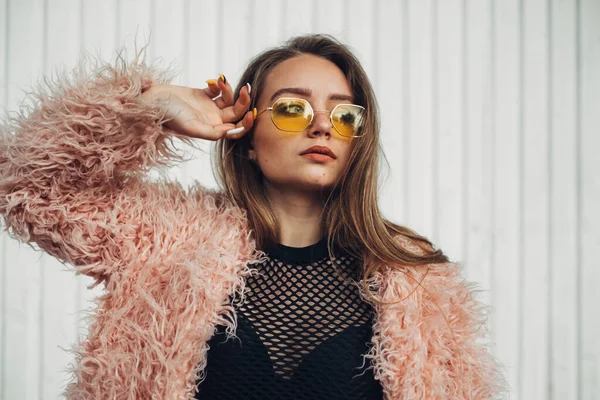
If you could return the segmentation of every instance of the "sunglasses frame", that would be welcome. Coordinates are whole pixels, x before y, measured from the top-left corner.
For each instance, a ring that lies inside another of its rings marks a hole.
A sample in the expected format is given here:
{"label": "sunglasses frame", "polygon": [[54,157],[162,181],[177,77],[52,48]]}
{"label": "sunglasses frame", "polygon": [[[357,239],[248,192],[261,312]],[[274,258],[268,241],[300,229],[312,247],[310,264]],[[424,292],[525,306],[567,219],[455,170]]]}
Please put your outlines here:
{"label": "sunglasses frame", "polygon": [[[345,138],[358,138],[364,136],[364,134],[350,136],[344,135],[336,128],[332,117],[336,109],[340,106],[351,106],[360,108],[362,111],[366,110],[365,107],[359,105],[346,103],[338,104],[330,111],[328,110],[314,110],[310,103],[306,99],[291,97],[282,97],[277,99],[273,102],[272,106],[265,109],[257,114],[255,118],[256,119],[262,114],[267,111],[271,111],[271,119],[276,128],[282,131],[287,132],[301,132],[311,126],[314,119],[315,114],[318,112],[325,112],[329,113],[329,118],[332,126],[339,135]],[[311,112],[310,114],[311,116],[310,120],[306,126],[301,130],[288,130],[279,128],[275,122],[273,118],[273,108],[277,102],[282,100],[298,100],[306,103],[309,108]]]}

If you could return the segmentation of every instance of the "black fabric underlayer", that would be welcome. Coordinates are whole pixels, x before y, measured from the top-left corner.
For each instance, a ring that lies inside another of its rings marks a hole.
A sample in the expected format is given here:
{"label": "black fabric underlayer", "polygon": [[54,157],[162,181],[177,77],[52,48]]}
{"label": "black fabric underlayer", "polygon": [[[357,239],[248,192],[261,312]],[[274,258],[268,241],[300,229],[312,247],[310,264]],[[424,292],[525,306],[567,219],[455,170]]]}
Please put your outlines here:
{"label": "black fabric underlayer", "polygon": [[308,247],[296,248],[279,244],[267,251],[269,258],[267,262],[254,266],[260,272],[246,278],[247,291],[243,304],[236,308],[238,325],[235,336],[227,340],[224,326],[217,326],[217,332],[209,341],[205,379],[200,384],[196,399],[258,399],[262,400],[281,399],[362,399],[383,399],[382,386],[374,378],[369,359],[362,356],[369,352],[374,312],[371,305],[364,301],[359,294],[358,285],[361,275],[361,266],[355,258],[337,250],[333,261],[329,258],[325,238]]}

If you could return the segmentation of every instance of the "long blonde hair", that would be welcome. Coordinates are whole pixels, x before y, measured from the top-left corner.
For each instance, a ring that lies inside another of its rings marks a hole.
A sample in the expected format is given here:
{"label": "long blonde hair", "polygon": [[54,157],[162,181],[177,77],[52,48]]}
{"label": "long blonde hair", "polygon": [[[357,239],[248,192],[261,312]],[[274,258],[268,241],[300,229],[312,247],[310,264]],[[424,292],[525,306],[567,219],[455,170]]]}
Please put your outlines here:
{"label": "long blonde hair", "polygon": [[[380,128],[378,108],[372,86],[359,61],[345,45],[328,35],[315,34],[295,37],[280,46],[266,50],[251,60],[241,78],[235,92],[236,101],[242,86],[249,82],[253,89],[251,95],[251,109],[255,106],[270,70],[283,61],[304,54],[310,54],[322,57],[336,64],[344,73],[352,89],[356,104],[362,105],[366,111],[363,137],[353,139],[350,157],[344,171],[326,197],[322,213],[322,229],[326,234],[330,256],[334,244],[363,263],[362,289],[372,301],[379,302],[369,291],[367,280],[385,266],[397,268],[447,262],[448,258],[439,250],[434,249],[431,242],[410,229],[393,223],[385,219],[379,210],[377,183],[380,153],[385,158],[380,143]],[[251,131],[238,140],[222,140],[217,142],[214,170],[217,174],[216,178],[230,200],[245,211],[258,249],[268,248],[278,242],[280,226],[264,187],[260,167],[248,158],[248,151],[251,147],[253,132]],[[402,244],[411,243],[411,247]]]}

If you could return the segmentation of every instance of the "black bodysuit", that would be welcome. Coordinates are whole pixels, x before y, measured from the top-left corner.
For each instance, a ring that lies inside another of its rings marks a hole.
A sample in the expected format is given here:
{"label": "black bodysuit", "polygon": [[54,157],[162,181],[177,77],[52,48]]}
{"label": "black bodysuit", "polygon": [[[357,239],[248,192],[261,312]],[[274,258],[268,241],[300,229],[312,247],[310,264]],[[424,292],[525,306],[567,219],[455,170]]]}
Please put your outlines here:
{"label": "black bodysuit", "polygon": [[237,310],[238,325],[235,336],[226,341],[224,326],[217,326],[217,332],[208,343],[209,347],[205,379],[199,385],[198,399],[295,399],[383,399],[381,384],[375,380],[368,359],[361,356],[368,352],[372,334],[373,308],[360,297],[356,282],[360,279],[360,264],[352,257],[336,251],[335,265],[342,275],[337,274],[327,253],[326,242],[323,238],[317,243],[302,249],[279,245],[267,251],[269,261],[252,267],[259,270],[260,275],[254,274],[246,278],[246,288],[250,290],[245,296],[244,302]]}

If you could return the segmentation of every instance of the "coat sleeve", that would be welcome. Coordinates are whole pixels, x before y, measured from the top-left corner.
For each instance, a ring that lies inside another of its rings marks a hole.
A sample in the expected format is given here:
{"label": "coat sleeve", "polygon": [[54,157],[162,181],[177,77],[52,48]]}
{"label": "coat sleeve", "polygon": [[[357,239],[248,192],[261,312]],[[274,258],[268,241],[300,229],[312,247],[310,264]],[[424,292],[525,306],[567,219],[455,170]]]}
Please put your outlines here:
{"label": "coat sleeve", "polygon": [[[162,126],[166,109],[163,105],[144,104],[139,95],[150,86],[168,81],[167,74],[145,65],[139,53],[131,63],[119,57],[114,66],[98,62],[80,65],[72,74],[59,74],[38,84],[18,111],[3,118],[0,133],[0,213],[3,217],[6,231],[13,237],[30,245],[35,244],[60,260],[75,265],[77,273],[90,275],[99,280],[104,279],[135,256],[135,242],[139,237],[145,195],[157,195],[143,175],[151,167],[167,165],[178,157],[172,145],[175,135],[189,144],[189,139],[178,135]],[[177,185],[162,184],[162,191],[173,191]]]}
{"label": "coat sleeve", "polygon": [[421,279],[422,311],[420,329],[420,333],[427,350],[423,367],[424,379],[430,383],[431,398],[466,399],[482,400],[507,398],[508,385],[505,379],[502,364],[491,354],[487,318],[490,308],[477,299],[476,285],[463,279],[460,265],[453,263],[426,266],[425,274]]}

